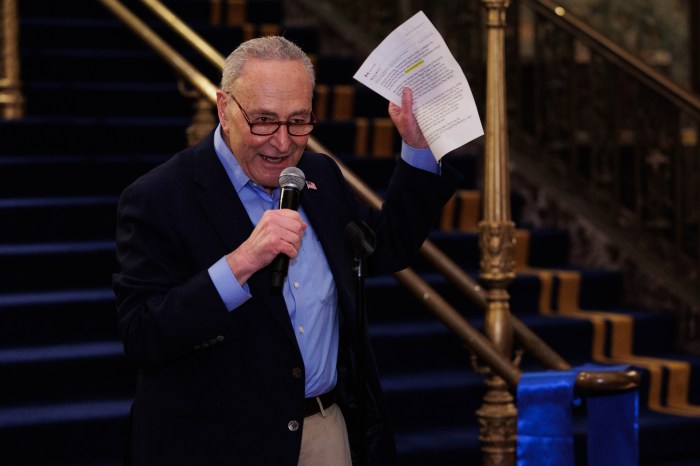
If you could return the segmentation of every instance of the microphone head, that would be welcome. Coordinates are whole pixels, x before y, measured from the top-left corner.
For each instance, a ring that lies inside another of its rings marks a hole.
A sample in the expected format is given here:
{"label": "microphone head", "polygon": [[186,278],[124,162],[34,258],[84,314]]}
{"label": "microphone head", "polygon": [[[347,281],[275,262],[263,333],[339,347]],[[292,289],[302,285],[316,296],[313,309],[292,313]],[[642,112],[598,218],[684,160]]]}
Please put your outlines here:
{"label": "microphone head", "polygon": [[303,172],[299,168],[295,167],[287,167],[280,173],[279,180],[279,184],[281,188],[287,187],[291,187],[296,189],[300,191],[304,188],[305,184],[305,176]]}

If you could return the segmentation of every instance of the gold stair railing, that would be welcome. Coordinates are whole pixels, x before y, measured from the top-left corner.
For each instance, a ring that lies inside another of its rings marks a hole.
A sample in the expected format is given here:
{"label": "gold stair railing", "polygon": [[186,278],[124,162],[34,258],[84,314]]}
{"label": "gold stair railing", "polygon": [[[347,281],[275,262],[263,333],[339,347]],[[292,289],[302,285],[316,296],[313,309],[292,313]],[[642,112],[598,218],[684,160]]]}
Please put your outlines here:
{"label": "gold stair railing", "polygon": [[[508,311],[508,296],[505,288],[515,272],[502,264],[511,262],[512,250],[512,223],[505,189],[507,185],[507,151],[503,152],[507,142],[504,125],[505,113],[505,89],[502,60],[503,30],[508,0],[481,0],[488,11],[489,42],[488,93],[494,103],[489,108],[486,121],[487,176],[494,181],[487,184],[485,194],[486,216],[480,225],[482,249],[486,251],[481,266],[481,276],[491,289],[486,292],[462,270],[427,240],[420,252],[477,304],[486,309],[486,336],[473,327],[466,319],[411,269],[405,269],[393,275],[421,301],[470,349],[481,365],[476,368],[488,376],[487,385],[489,389],[478,415],[481,425],[480,437],[485,464],[515,464],[515,425],[516,413],[511,392],[517,385],[522,373],[511,360],[512,335],[517,336],[524,348],[548,368],[566,371],[572,367]],[[99,1],[151,47],[186,80],[196,89],[202,99],[214,104],[216,87],[118,0]],[[583,371],[577,376],[576,387],[579,392],[605,392],[627,390],[638,387],[641,377],[636,370],[620,371]],[[141,0],[157,15],[218,67],[223,67],[223,58],[157,0]],[[381,198],[315,139],[309,138],[308,149],[327,154],[339,165],[344,176],[360,199],[376,209],[382,206]]]}
{"label": "gold stair railing", "polygon": [[615,257],[598,257],[598,263],[605,261],[612,264],[634,263],[635,267],[626,266],[627,276],[634,280],[635,302],[676,311],[679,323],[680,345],[698,350],[700,302],[700,192],[697,187],[700,170],[700,96],[682,87],[657,69],[643,61],[552,0],[523,0],[517,4],[527,36],[520,34],[521,40],[529,42],[523,49],[533,50],[532,56],[522,56],[512,68],[514,94],[534,96],[532,106],[519,104],[514,129],[521,155],[514,162],[515,170],[539,176],[533,183],[551,185],[553,195],[569,200],[602,230],[617,252]]}

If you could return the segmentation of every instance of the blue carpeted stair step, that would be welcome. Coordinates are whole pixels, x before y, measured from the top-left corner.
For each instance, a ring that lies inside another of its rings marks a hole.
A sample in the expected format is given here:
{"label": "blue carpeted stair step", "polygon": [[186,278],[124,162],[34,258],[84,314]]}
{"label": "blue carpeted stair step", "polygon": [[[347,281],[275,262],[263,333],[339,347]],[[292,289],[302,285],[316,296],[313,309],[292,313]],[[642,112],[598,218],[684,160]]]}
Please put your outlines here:
{"label": "blue carpeted stair step", "polygon": [[484,392],[483,378],[474,372],[466,359],[464,368],[449,370],[432,370],[428,372],[413,371],[402,374],[382,376],[381,383],[386,395],[387,404],[393,425],[401,426],[401,430],[440,429],[449,426],[453,427],[476,423],[473,414],[480,405]]}
{"label": "blue carpeted stair step", "polygon": [[27,347],[34,345],[56,345],[64,343],[97,340],[113,341],[117,338],[116,317],[114,306],[114,294],[109,286],[109,277],[104,277],[105,284],[103,288],[83,289],[64,289],[53,291],[34,291],[22,293],[13,292],[0,294],[0,348]]}
{"label": "blue carpeted stair step", "polygon": [[[23,81],[28,82],[34,79],[46,80],[51,79],[64,81],[126,79],[173,81],[174,74],[166,64],[102,5],[93,5],[72,17],[72,8],[58,9],[46,2],[33,2],[30,7],[21,9],[20,33],[24,39],[21,43]],[[186,13],[191,26],[208,42],[221,53],[225,55],[243,40],[249,28],[257,29],[261,23],[276,23],[282,12],[282,3],[278,0],[259,0],[245,2],[245,24],[212,24],[209,6],[199,2],[176,0],[166,4],[177,13]],[[130,9],[167,42],[174,45],[176,49],[214,82],[218,81],[219,71],[191,49],[147,8],[139,2],[126,2],[126,6]],[[288,37],[302,41],[312,54],[319,48],[315,29],[304,27],[289,27],[284,32]]]}
{"label": "blue carpeted stair step", "polygon": [[0,199],[0,223],[13,227],[0,229],[0,244],[7,244],[89,240],[96,238],[113,238],[115,229],[115,215],[117,196],[84,196],[80,197],[51,197]]}
{"label": "blue carpeted stair step", "polygon": [[[529,263],[532,267],[569,268],[568,259],[568,252],[569,244],[568,233],[564,230],[539,230],[530,230],[529,245]],[[466,270],[473,270],[477,268],[480,260],[479,235],[477,231],[470,232],[454,231],[440,231],[436,230],[430,233],[429,239],[447,256],[454,262]],[[427,269],[425,262],[421,260],[413,267],[418,270],[423,270]]]}
{"label": "blue carpeted stair step", "polygon": [[[416,306],[416,298],[408,291],[401,286],[392,275],[366,278],[366,295],[370,320],[374,322],[389,324],[396,321],[419,320],[426,317],[430,311],[421,304]],[[450,286],[442,276],[436,274],[428,275],[422,274],[421,278],[446,299],[458,302],[461,298],[461,306],[457,309],[467,316],[478,316],[481,310],[474,304],[470,302]]]}
{"label": "blue carpeted stair step", "polygon": [[[412,371],[425,372],[432,370],[440,370],[471,369],[470,352],[462,343],[445,325],[430,314],[426,314],[422,320],[385,323],[371,323],[370,334],[380,368],[382,374],[390,375]],[[529,328],[536,329],[538,335],[558,352],[565,353],[569,361],[573,364],[590,360],[592,333],[591,323],[575,319],[528,315],[521,319]],[[526,355],[522,364],[533,370],[543,370],[541,365]],[[470,324],[480,331],[483,327],[483,317],[470,319]]]}
{"label": "blue carpeted stair step", "polygon": [[444,427],[436,429],[421,429],[402,431],[397,432],[396,438],[398,457],[398,463],[402,466],[460,466],[474,464],[481,464],[480,446],[478,440],[478,429],[472,425],[468,427]]}
{"label": "blue carpeted stair step", "polygon": [[[22,73],[24,80],[88,81],[92,82],[122,80],[127,81],[131,80],[175,82],[177,76],[170,66],[163,62],[158,55],[120,22],[115,19],[74,21],[61,18],[29,18],[21,23],[21,33],[30,37],[36,36],[35,30],[41,31],[41,40],[22,41],[21,54],[23,64]],[[149,21],[147,24],[158,36],[171,43],[180,45],[174,49],[214,83],[220,75],[219,70],[191,48],[185,47],[175,33],[162,23]],[[244,29],[239,26],[207,26],[201,32],[204,39],[208,40],[221,53],[229,50],[244,39]],[[52,41],[55,36],[56,40],[50,48],[46,48],[46,40]],[[93,44],[89,42],[94,36],[98,43]]]}
{"label": "blue carpeted stair step", "polygon": [[692,458],[696,460],[696,464],[700,464],[700,443],[698,439],[700,435],[700,423],[697,418],[667,415],[643,409],[640,410],[639,431],[640,465],[656,465],[675,464],[674,461],[680,461]]}
{"label": "blue carpeted stair step", "polygon": [[27,101],[27,114],[32,115],[41,114],[47,116],[75,116],[90,115],[96,117],[158,117],[164,115],[186,115],[192,112],[192,103],[182,97],[175,82],[113,82],[91,81],[72,82],[58,81],[35,81],[25,85],[25,94]]}
{"label": "blue carpeted stair step", "polygon": [[[448,330],[446,326],[431,316],[426,314],[422,320],[408,320],[400,322],[378,323],[372,323],[369,327],[370,337],[380,365],[380,373],[387,376],[412,371],[442,370],[469,367],[469,354],[457,337]],[[370,315],[370,321],[374,318]]]}
{"label": "blue carpeted stair step", "polygon": [[48,49],[22,50],[22,76],[25,81],[30,79],[43,80],[74,81],[133,81],[137,79],[144,82],[157,82],[172,81],[177,78],[172,69],[161,63],[157,54],[149,49],[130,50],[126,49],[98,50],[79,48],[67,48],[63,49]]}
{"label": "blue carpeted stair step", "polygon": [[[399,284],[393,276],[370,277],[366,281],[366,294],[372,315],[376,322],[388,322],[400,319],[412,319],[424,317],[428,311],[423,305],[416,302],[416,298]],[[509,292],[511,299],[511,309],[517,310],[520,315],[536,312],[538,307],[540,280],[534,276],[517,276],[509,288]],[[454,307],[467,318],[474,318],[482,315],[481,309],[463,294],[454,288],[442,275],[435,273],[428,274],[424,273],[420,277]],[[470,275],[476,279],[476,272]]]}
{"label": "blue carpeted stair step", "polygon": [[675,343],[674,339],[675,335],[675,318],[669,313],[660,311],[631,309],[625,308],[620,309],[616,308],[607,308],[604,312],[617,313],[628,316],[634,319],[634,339],[632,349],[633,353],[639,355],[656,355],[667,352],[674,347]]}
{"label": "blue carpeted stair step", "polygon": [[135,118],[102,118],[73,116],[75,117],[34,117],[2,122],[0,126],[0,139],[5,144],[4,155],[33,155],[37,154],[66,155],[119,155],[135,153],[148,154],[172,154],[186,146],[185,131],[191,120],[185,117]]}
{"label": "blue carpeted stair step", "polygon": [[0,244],[0,259],[4,265],[0,272],[0,293],[11,293],[68,289],[81,287],[93,288],[102,286],[110,281],[112,273],[116,270],[115,247],[113,239],[106,241],[92,241],[21,244]]}
{"label": "blue carpeted stair step", "polygon": [[[514,309],[513,314],[535,333],[555,351],[562,356],[573,366],[590,361],[593,330],[590,322],[563,317],[542,316],[534,313],[521,313]],[[546,369],[528,353],[524,353],[522,367],[526,370],[544,370]],[[472,319],[471,323],[479,329],[483,328],[483,318]],[[521,345],[516,338],[514,345],[518,349]]]}
{"label": "blue carpeted stair step", "polygon": [[[122,398],[127,399],[133,395],[134,385],[134,370],[125,363],[121,342],[93,341],[89,342],[46,346],[18,347],[0,349],[0,380],[3,380],[3,394],[0,400],[0,407],[4,408],[32,403],[45,404],[92,401],[104,399]],[[91,374],[88,379],[84,374]]]}
{"label": "blue carpeted stair step", "polygon": [[129,32],[118,19],[111,16],[105,7],[95,13],[102,15],[97,17],[69,17],[64,13],[54,16],[48,16],[46,11],[37,11],[34,16],[22,16],[20,20],[21,47],[24,51],[28,51],[47,48],[48,43],[52,48],[65,49],[70,48],[144,50],[144,43],[136,35]]}
{"label": "blue carpeted stair step", "polygon": [[[40,15],[22,18],[20,22],[20,30],[22,38],[21,47],[26,52],[45,48],[49,40],[52,48],[65,49],[132,50],[145,50],[149,47],[133,33],[119,20],[113,17],[105,7],[105,17],[79,18]],[[210,45],[220,51],[228,53],[234,45],[241,42],[244,36],[244,27],[240,25],[213,25],[206,22],[189,23]],[[188,50],[172,29],[154,16],[142,5],[138,4],[131,10],[136,13],[146,12],[146,16],[140,16],[145,23],[156,34],[170,44],[182,48],[182,52]],[[305,35],[307,42],[311,42],[314,36],[307,29],[297,28],[293,30],[301,37]],[[189,53],[192,58],[197,56]]]}
{"label": "blue carpeted stair step", "polygon": [[[98,199],[108,196],[118,196],[123,189],[140,174],[144,173],[168,159],[172,154],[125,153],[119,154],[98,154],[98,146],[101,152],[110,149],[104,145],[94,146],[94,152],[81,155],[72,153],[37,155],[29,154],[0,156],[0,198],[3,204],[3,215],[11,215],[11,211],[32,205],[39,207],[40,199],[58,195],[58,200],[46,202],[50,204],[57,204],[67,197],[74,198],[77,204],[80,197],[87,203],[89,198],[88,193]],[[18,128],[23,128],[27,134],[31,133],[31,127],[40,126],[34,122],[28,128],[21,125],[14,125]],[[0,135],[10,130],[0,124]],[[82,151],[90,151],[86,146]]]}
{"label": "blue carpeted stair step", "polygon": [[[126,445],[130,399],[115,398],[98,401],[83,401],[53,404],[31,404],[0,408],[0,447],[2,451],[4,466],[76,466],[96,464],[111,464],[117,459],[123,458]],[[43,383],[52,383],[49,379]]]}
{"label": "blue carpeted stair step", "polygon": [[[689,386],[687,401],[696,406],[700,406],[700,389],[696,388],[700,386],[700,356],[679,353],[671,349],[661,352],[656,352],[649,357],[678,362],[682,362],[687,363],[690,369]],[[664,370],[664,386],[662,389],[662,396],[665,397],[669,389],[667,384],[669,375],[668,370]],[[698,422],[698,432],[700,435],[700,421],[695,420]]]}

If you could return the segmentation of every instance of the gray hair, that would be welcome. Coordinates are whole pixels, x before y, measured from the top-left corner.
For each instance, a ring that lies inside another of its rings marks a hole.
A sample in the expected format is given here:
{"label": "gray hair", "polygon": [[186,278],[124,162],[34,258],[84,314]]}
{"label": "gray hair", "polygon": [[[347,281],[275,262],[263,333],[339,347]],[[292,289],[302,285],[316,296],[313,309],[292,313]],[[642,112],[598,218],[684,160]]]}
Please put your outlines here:
{"label": "gray hair", "polygon": [[241,75],[245,65],[249,59],[298,61],[302,63],[308,71],[312,88],[315,84],[315,74],[313,66],[309,58],[303,50],[295,44],[284,37],[278,36],[267,36],[249,40],[242,43],[226,58],[220,86],[223,91],[231,92],[235,82]]}

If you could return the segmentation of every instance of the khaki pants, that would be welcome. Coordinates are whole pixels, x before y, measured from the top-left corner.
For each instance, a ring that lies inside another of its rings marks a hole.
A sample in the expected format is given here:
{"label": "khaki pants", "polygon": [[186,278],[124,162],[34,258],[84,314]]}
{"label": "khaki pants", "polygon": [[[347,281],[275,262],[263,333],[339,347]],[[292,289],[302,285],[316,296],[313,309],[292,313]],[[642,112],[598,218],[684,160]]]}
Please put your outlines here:
{"label": "khaki pants", "polygon": [[352,466],[347,430],[345,421],[341,411],[335,403],[325,410],[304,419],[301,448],[298,466]]}

